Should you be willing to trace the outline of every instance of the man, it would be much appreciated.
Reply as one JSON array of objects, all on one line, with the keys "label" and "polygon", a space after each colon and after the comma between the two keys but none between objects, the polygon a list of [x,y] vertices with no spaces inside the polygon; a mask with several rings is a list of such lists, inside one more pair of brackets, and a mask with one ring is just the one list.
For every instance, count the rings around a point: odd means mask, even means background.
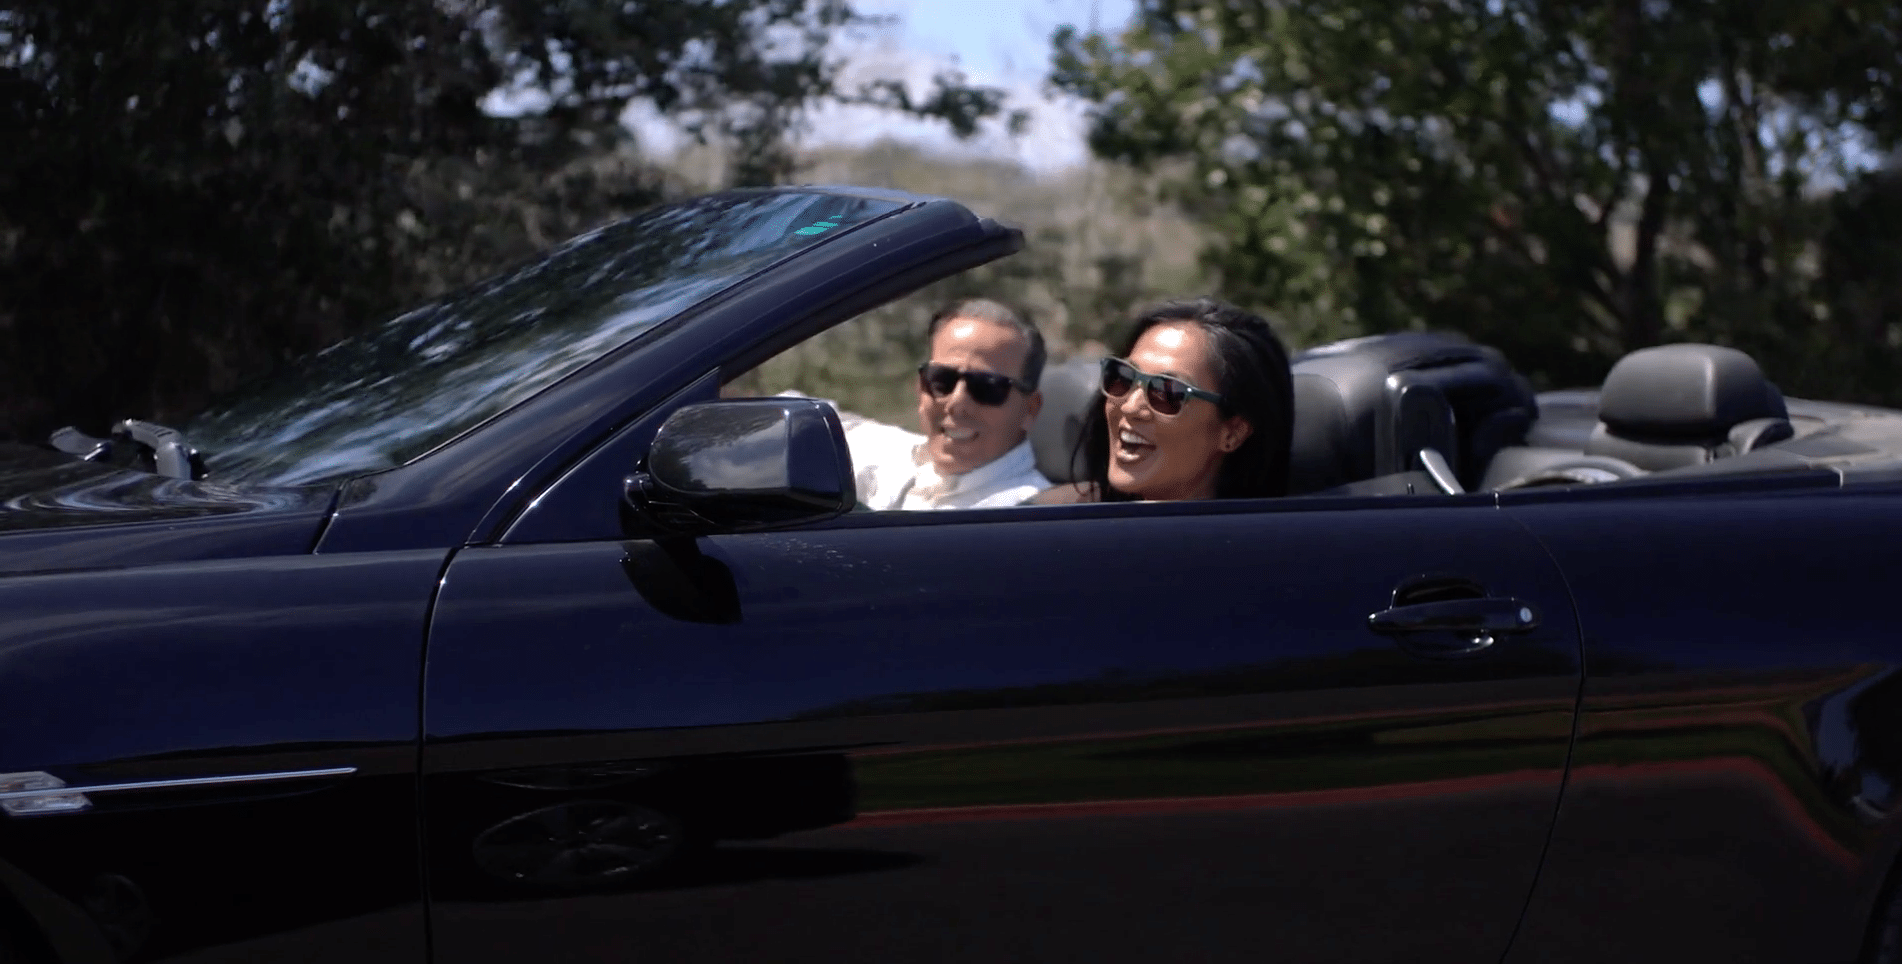
[{"label": "man", "polygon": [[867,421],[848,427],[847,437],[858,472],[859,499],[872,509],[926,510],[1017,505],[1051,485],[1037,470],[1028,432],[1043,403],[1037,388],[1047,354],[1041,333],[1015,310],[989,299],[966,299],[937,312],[929,325],[930,354],[918,371],[918,410],[922,436]]}]

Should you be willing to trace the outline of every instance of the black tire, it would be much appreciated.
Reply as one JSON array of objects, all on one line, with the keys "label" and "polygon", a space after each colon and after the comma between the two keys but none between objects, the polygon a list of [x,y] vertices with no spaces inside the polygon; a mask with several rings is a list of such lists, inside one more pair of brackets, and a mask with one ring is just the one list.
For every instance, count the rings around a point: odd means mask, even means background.
[{"label": "black tire", "polygon": [[1898,872],[1893,870],[1872,916],[1866,951],[1862,959],[1867,964],[1902,964],[1902,887],[1898,887]]},{"label": "black tire", "polygon": [[38,958],[29,955],[27,947],[19,936],[14,933],[11,927],[0,922],[0,964],[37,964]]},{"label": "black tire", "polygon": [[50,964],[53,960],[51,952],[40,936],[32,927],[31,919],[22,911],[0,896],[0,964]]}]

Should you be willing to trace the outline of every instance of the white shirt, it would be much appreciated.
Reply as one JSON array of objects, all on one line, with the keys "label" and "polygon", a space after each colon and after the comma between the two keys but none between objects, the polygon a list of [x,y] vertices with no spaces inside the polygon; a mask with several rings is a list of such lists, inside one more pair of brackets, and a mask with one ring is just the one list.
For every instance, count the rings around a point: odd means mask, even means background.
[{"label": "white shirt", "polygon": [[860,501],[875,510],[926,510],[1015,506],[1052,485],[1036,468],[1034,452],[1027,438],[995,460],[966,473],[944,476],[927,456],[923,436],[864,418],[846,418],[846,434],[854,465]]},{"label": "white shirt", "polygon": [[[1053,485],[1036,469],[1034,452],[1027,438],[997,459],[970,472],[942,477],[926,454],[924,436],[838,408],[833,401],[820,399],[833,406],[841,421],[853,465],[859,501],[874,510],[923,510],[1015,506]],[[788,389],[777,394],[794,397],[813,397]]]},{"label": "white shirt", "polygon": [[897,508],[913,510],[1015,506],[1051,486],[1049,480],[1036,470],[1033,448],[1026,438],[996,460],[965,473],[947,476],[940,474],[920,445],[914,458],[917,466]]}]

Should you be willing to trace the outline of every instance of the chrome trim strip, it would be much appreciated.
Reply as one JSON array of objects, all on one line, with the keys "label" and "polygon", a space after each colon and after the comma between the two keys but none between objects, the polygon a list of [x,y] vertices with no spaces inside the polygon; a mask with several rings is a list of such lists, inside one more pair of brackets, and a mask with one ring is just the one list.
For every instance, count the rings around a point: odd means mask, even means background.
[{"label": "chrome trim strip", "polygon": [[358,769],[352,766],[320,769],[173,779],[114,784],[70,786],[0,793],[0,801],[5,801],[108,792],[198,787],[205,786],[257,783],[353,775]]}]

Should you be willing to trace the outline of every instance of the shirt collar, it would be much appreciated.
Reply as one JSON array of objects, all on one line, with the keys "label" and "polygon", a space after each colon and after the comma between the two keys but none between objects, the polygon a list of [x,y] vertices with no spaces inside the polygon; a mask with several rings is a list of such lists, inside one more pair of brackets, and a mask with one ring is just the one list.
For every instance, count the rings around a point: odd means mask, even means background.
[{"label": "shirt collar", "polygon": [[946,476],[939,473],[934,463],[930,462],[924,443],[915,447],[913,457],[919,466],[918,481],[920,485],[934,487],[933,498],[940,499],[971,490],[977,490],[1028,472],[1034,468],[1035,456],[1028,437],[996,459],[965,473]]}]

